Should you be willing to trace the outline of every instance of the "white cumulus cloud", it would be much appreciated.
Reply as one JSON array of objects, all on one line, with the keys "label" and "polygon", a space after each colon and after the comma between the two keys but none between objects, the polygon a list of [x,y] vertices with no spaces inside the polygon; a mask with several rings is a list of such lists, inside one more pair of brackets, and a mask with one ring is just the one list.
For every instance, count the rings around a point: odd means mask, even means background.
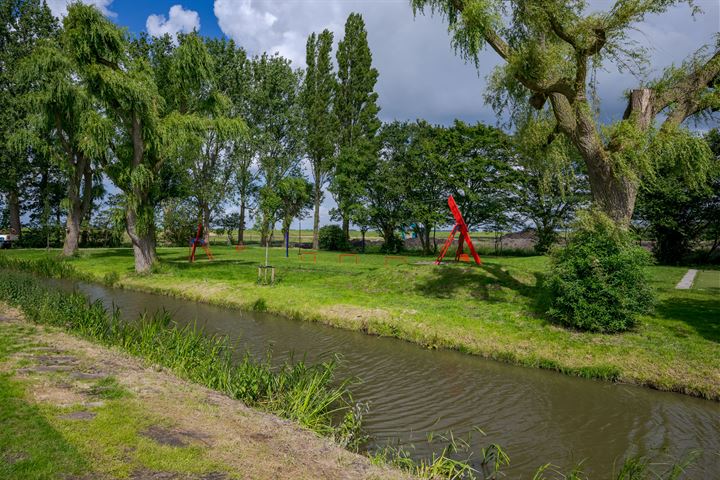
[{"label": "white cumulus cloud", "polygon": [[[73,0],[46,0],[47,4],[54,16],[61,18],[65,17],[67,13],[67,8],[68,4],[73,3]],[[105,16],[112,17],[116,16],[116,14],[108,9],[114,0],[82,0],[82,3],[96,6]]]},{"label": "white cumulus cloud", "polygon": [[214,0],[214,12],[223,33],[237,42],[253,54],[259,54],[263,52],[278,53],[288,58],[297,66],[304,65],[306,39],[312,31],[318,32],[326,28],[336,31],[340,30],[344,22],[344,12],[340,2],[334,1],[313,2],[265,0]]},{"label": "white cumulus cloud", "polygon": [[146,28],[149,34],[153,36],[161,36],[167,34],[174,36],[181,32],[188,33],[200,29],[200,20],[199,15],[196,11],[183,9],[182,5],[175,5],[170,8],[168,18],[161,14],[148,16],[146,23]]}]

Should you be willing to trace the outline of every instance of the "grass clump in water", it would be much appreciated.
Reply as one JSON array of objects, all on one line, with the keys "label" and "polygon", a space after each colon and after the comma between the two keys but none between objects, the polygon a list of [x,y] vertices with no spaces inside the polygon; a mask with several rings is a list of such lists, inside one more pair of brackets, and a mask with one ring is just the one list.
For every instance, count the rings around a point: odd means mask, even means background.
[{"label": "grass clump in water", "polygon": [[6,272],[0,279],[0,300],[21,308],[28,319],[37,323],[58,326],[107,345],[118,346],[129,353],[170,369],[182,377],[222,392],[251,406],[258,407],[296,421],[320,434],[332,437],[342,445],[357,449],[361,440],[359,411],[354,408],[347,388],[348,381],[333,386],[334,361],[309,366],[302,362],[286,363],[278,368],[271,367],[269,361],[259,362],[247,354],[239,361],[233,358],[233,351],[226,337],[208,336],[194,326],[176,326],[167,312],[143,316],[135,322],[121,322],[118,311],[108,314],[99,301],[89,305],[83,295],[75,293],[69,295],[49,289],[33,277],[17,272]]}]

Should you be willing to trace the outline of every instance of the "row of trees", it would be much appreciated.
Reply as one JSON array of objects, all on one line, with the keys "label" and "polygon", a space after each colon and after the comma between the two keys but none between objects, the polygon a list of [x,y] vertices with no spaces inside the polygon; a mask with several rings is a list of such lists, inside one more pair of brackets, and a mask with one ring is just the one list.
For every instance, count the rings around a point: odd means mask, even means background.
[{"label": "row of trees", "polygon": [[[308,38],[308,70],[294,70],[286,58],[265,54],[251,58],[230,40],[205,40],[194,34],[153,38],[142,35],[132,38],[90,6],[72,4],[61,28],[43,1],[37,0],[1,0],[3,121],[1,161],[4,173],[1,188],[6,200],[9,227],[21,233],[22,204],[29,206],[28,184],[41,189],[43,202],[68,219],[64,255],[76,253],[81,224],[102,192],[102,178],[107,178],[123,193],[115,200],[115,210],[124,212],[124,225],[134,250],[136,271],[147,271],[155,261],[157,213],[180,208],[182,203],[191,203],[207,231],[228,200],[239,202],[239,236],[242,241],[247,211],[253,209],[266,240],[279,220],[285,229],[312,197],[315,209],[315,244],[324,189],[330,181],[346,228],[349,223],[348,205],[353,201],[355,165],[372,152],[369,141],[379,126],[374,88],[378,72],[373,69],[362,17],[351,14],[337,52],[338,71],[335,75],[331,59],[332,35],[328,30]],[[308,158],[314,184],[303,178],[302,159]],[[48,184],[52,179],[58,187],[53,198]]]},{"label": "row of trees", "polygon": [[[669,230],[660,219],[672,185],[689,185],[695,190],[681,198],[687,202],[702,195],[703,215],[687,209],[694,226],[682,226],[684,247],[710,230],[717,196],[711,144],[676,126],[685,118],[714,108],[717,55],[697,54],[692,62],[670,71],[651,90],[651,101],[659,94],[675,100],[637,117],[644,97],[632,94],[627,118],[604,132],[599,146],[597,118],[589,113],[587,70],[590,60],[614,59],[624,31],[646,12],[668,8],[629,2],[625,12],[586,20],[564,3],[542,2],[533,7],[517,1],[515,24],[502,26],[499,17],[471,2],[414,2],[417,8],[429,7],[448,15],[459,51],[474,59],[486,41],[509,63],[492,75],[490,101],[498,110],[513,105],[514,138],[495,128],[458,122],[447,128],[423,122],[380,124],[375,86],[377,79],[362,16],[350,14],[333,60],[333,34],[326,30],[307,39],[306,70],[294,69],[287,59],[266,53],[252,58],[230,39],[202,39],[194,33],[171,38],[130,37],[91,6],[72,5],[61,27],[41,0],[0,0],[2,56],[1,89],[0,161],[4,174],[0,179],[8,225],[19,233],[23,205],[40,224],[66,217],[65,256],[76,253],[81,223],[97,210],[106,177],[120,190],[102,221],[119,220],[133,243],[136,271],[147,271],[155,261],[156,227],[162,223],[167,233],[175,223],[202,221],[207,236],[212,224],[235,225],[241,242],[248,213],[252,212],[266,242],[279,221],[286,233],[293,219],[314,208],[313,246],[317,248],[320,205],[328,191],[338,206],[332,213],[348,239],[350,223],[382,233],[387,250],[397,249],[396,231],[413,228],[426,251],[432,250],[431,231],[449,223],[446,196],[454,194],[471,227],[505,231],[510,225],[534,224],[538,233],[538,251],[546,251],[578,206],[593,200],[623,227],[632,219],[638,188],[642,194],[637,216],[658,238]],[[643,122],[660,111],[669,117],[659,130]],[[230,203],[240,208],[236,223],[221,213]],[[540,33],[549,53],[541,55],[536,50]],[[687,108],[678,114],[681,93]],[[562,58],[563,68],[549,68]]]}]

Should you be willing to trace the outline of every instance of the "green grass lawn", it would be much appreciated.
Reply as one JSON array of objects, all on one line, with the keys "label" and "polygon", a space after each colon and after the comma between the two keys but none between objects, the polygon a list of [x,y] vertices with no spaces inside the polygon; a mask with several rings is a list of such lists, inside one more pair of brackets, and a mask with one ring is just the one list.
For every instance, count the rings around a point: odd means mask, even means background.
[{"label": "green grass lawn", "polygon": [[[485,257],[483,266],[459,264],[436,267],[429,258],[408,257],[404,261],[376,255],[360,255],[357,265],[351,256],[340,261],[337,253],[319,252],[315,263],[310,256],[299,257],[294,249],[286,259],[284,249],[270,250],[270,263],[276,267],[277,282],[273,287],[257,285],[257,267],[264,259],[264,250],[254,246],[239,252],[230,247],[213,247],[214,261],[209,262],[201,251],[196,264],[188,264],[186,248],[160,248],[161,264],[153,275],[135,276],[131,249],[84,250],[78,258],[70,261],[78,273],[98,281],[115,282],[124,287],[178,296],[237,308],[267,310],[296,318],[410,340],[430,348],[446,347],[514,363],[557,370],[570,374],[623,381],[720,400],[720,297],[718,293],[718,271],[702,271],[693,290],[674,290],[675,285],[688,269],[680,267],[648,267],[659,299],[653,315],[645,316],[636,331],[613,335],[575,332],[550,323],[543,317],[541,287],[548,264],[546,257]],[[38,259],[49,254],[42,250],[12,250],[4,254],[11,258]]]},{"label": "green grass lawn", "polygon": [[697,275],[692,288],[699,291],[706,291],[717,294],[720,294],[720,270],[700,270]]}]

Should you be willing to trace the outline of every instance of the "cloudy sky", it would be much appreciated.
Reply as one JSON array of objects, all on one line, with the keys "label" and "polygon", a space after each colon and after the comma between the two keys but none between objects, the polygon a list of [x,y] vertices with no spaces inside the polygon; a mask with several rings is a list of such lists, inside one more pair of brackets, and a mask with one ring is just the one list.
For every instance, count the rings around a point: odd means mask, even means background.
[{"label": "cloudy sky", "polygon": [[[450,123],[454,118],[496,124],[496,116],[482,100],[486,76],[499,61],[493,51],[484,53],[478,69],[463,62],[452,50],[446,26],[441,19],[422,16],[414,17],[408,0],[186,0],[182,1],[84,0],[98,6],[110,19],[136,33],[146,31],[154,35],[198,30],[204,36],[228,36],[254,54],[264,51],[278,52],[292,60],[295,65],[303,67],[305,42],[309,33],[327,28],[334,32],[336,42],[342,35],[344,22],[350,12],[360,12],[365,20],[374,63],[379,72],[378,89],[382,120],[413,120],[421,117],[433,123]],[[687,6],[678,7],[662,15],[648,17],[632,35],[640,44],[651,48],[652,72],[659,73],[667,66],[679,62],[702,45],[715,42],[714,37],[720,30],[720,0],[695,0],[704,13],[693,18]],[[624,91],[637,85],[639,80],[611,69],[599,73],[599,92],[603,102],[602,115],[605,122],[620,117],[625,106],[622,97]],[[65,0],[48,0],[55,15],[62,16],[69,2]],[[608,9],[611,0],[588,0],[592,9]]]}]

